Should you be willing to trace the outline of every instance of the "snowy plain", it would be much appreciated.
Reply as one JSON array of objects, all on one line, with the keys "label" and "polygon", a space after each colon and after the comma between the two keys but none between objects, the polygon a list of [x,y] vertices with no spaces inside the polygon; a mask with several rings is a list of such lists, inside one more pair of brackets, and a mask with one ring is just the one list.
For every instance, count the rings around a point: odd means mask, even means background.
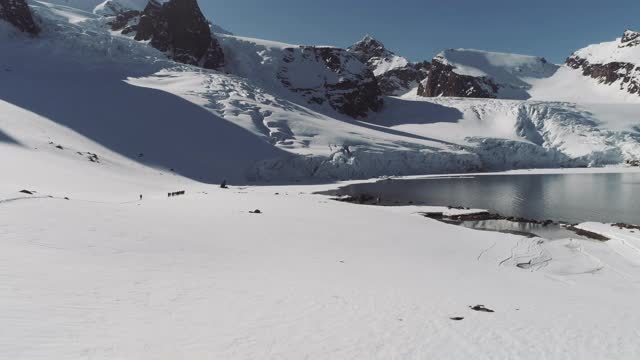
[{"label": "snowy plain", "polygon": [[[434,208],[388,208],[340,203],[314,193],[337,185],[291,185],[296,180],[365,178],[382,175],[385,169],[401,175],[489,170],[503,162],[509,167],[616,164],[640,151],[629,115],[637,114],[637,101],[612,92],[606,104],[555,97],[550,104],[532,89],[532,101],[387,98],[387,108],[368,123],[347,119],[329,109],[310,106],[274,81],[282,49],[292,45],[226,35],[219,38],[237,66],[225,72],[212,72],[175,64],[153,49],[107,31],[90,6],[79,10],[61,6],[88,3],[61,0],[31,3],[44,28],[42,39],[28,39],[0,24],[0,164],[0,359],[637,359],[639,355],[640,233],[591,222],[580,226],[612,237],[609,243],[569,239],[556,241],[463,229],[425,218],[416,213]],[[638,171],[607,169],[533,170],[537,172]],[[500,143],[521,144],[520,153],[509,154]],[[571,97],[556,83],[543,78],[544,86]],[[226,191],[211,183],[226,179],[235,185]],[[167,192],[186,190],[186,197],[167,198]],[[484,305],[495,313],[473,311],[474,305]],[[586,91],[598,92],[595,82],[587,81]],[[264,186],[265,181],[282,182],[281,186]],[[251,179],[263,186],[247,186]]]}]

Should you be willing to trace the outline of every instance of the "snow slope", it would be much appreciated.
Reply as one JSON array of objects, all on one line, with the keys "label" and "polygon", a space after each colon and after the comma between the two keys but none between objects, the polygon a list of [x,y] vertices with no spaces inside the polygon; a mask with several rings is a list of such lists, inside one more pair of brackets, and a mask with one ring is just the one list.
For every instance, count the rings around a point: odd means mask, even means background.
[{"label": "snow slope", "polygon": [[[62,5],[71,8],[82,10],[86,12],[91,12],[99,5],[105,2],[105,0],[48,0],[45,2],[58,5]],[[131,1],[129,2],[140,1],[138,0],[123,0],[126,1]],[[35,0],[39,3],[41,1]],[[116,0],[119,1],[124,1],[122,0]]]},{"label": "snow slope", "polygon": [[[33,197],[17,193],[17,186],[0,179],[0,218],[7,220],[0,228],[0,305],[0,320],[4,325],[0,345],[1,357],[28,359],[73,358],[111,359],[120,358],[328,359],[446,358],[451,359],[554,359],[561,353],[562,359],[634,359],[639,350],[635,325],[640,321],[636,306],[639,297],[637,255],[627,250],[624,257],[607,243],[574,240],[546,241],[455,227],[391,209],[338,203],[308,193],[309,187],[235,188],[227,191],[182,179],[127,172],[119,179],[93,177],[93,185],[101,191],[93,195],[77,193],[76,188],[86,186],[83,173],[89,171],[76,162],[67,164],[76,175],[59,185],[44,181],[32,185],[39,193]],[[187,190],[186,197],[167,199],[166,188]],[[468,307],[483,304],[496,313],[474,312]],[[248,213],[257,207],[263,215]]]},{"label": "snow slope", "polygon": [[558,70],[552,77],[544,79],[533,79],[529,80],[533,87],[529,91],[532,100],[555,101],[562,101],[575,103],[626,104],[640,104],[640,96],[623,91],[617,86],[608,86],[601,83],[597,80],[585,76],[578,70],[572,69],[566,66],[562,66]]},{"label": "snow slope", "polygon": [[[534,167],[546,167],[553,163],[563,166],[599,166],[619,163],[635,158],[640,150],[637,116],[640,110],[637,105],[615,105],[579,104],[560,102],[525,101],[486,99],[466,99],[444,98],[430,99],[412,96],[412,102],[401,99],[389,99],[387,108],[372,121],[409,133],[422,135],[439,134],[439,139],[460,145],[481,156],[484,169],[504,170],[510,168],[517,168],[527,163]],[[510,154],[503,153],[506,147],[512,148]],[[430,117],[424,116],[428,112]]]},{"label": "snow slope", "polygon": [[[606,243],[576,240],[549,241],[452,227],[411,213],[421,209],[356,206],[310,194],[328,186],[231,187],[228,191],[202,182],[312,181],[380,175],[481,170],[501,163],[513,168],[566,164],[607,163],[638,155],[634,104],[577,104],[534,101],[386,98],[386,110],[364,122],[341,116],[328,107],[312,106],[277,81],[281,50],[292,45],[228,36],[222,39],[233,63],[223,73],[176,64],[154,49],[106,30],[103,19],[91,12],[38,2],[32,5],[44,28],[38,40],[22,35],[0,23],[0,280],[0,358],[12,359],[452,359],[636,359],[640,349],[637,339],[639,284],[638,234],[600,224],[582,224],[586,229],[609,234],[613,240]],[[481,304],[495,311],[487,314],[469,308]],[[167,198],[167,192],[187,191],[184,197]]]},{"label": "snow slope", "polygon": [[531,80],[548,78],[558,70],[558,66],[547,62],[544,58],[522,55],[491,52],[469,49],[451,49],[440,52],[433,60],[453,67],[453,72],[460,75],[486,79],[499,87],[495,97],[505,99],[518,99],[525,100],[531,97],[528,92],[531,87]]},{"label": "snow slope", "polygon": [[626,31],[624,37],[629,37],[636,36],[636,40],[623,41],[625,38],[618,38],[613,41],[591,45],[577,51],[572,54],[581,58],[586,59],[591,63],[601,64],[605,64],[613,62],[622,62],[640,65],[640,47],[637,40],[637,33],[630,31]]},{"label": "snow slope", "polygon": [[149,0],[106,0],[99,4],[94,7],[93,12],[99,15],[107,16],[114,15],[130,10],[143,11],[149,2]]}]

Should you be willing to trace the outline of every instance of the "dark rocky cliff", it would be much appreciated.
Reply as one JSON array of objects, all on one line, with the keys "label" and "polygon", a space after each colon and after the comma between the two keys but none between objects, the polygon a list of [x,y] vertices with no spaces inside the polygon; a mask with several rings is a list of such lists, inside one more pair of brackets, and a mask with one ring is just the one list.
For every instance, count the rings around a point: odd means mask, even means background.
[{"label": "dark rocky cliff", "polygon": [[150,45],[166,53],[174,60],[182,63],[200,66],[204,68],[213,69],[220,68],[224,63],[224,54],[218,42],[213,36],[208,22],[202,13],[196,0],[171,0],[162,4],[154,0],[151,0],[142,13],[137,28],[135,39],[139,41],[150,41]]},{"label": "dark rocky cliff", "polygon": [[[386,49],[384,45],[379,41],[370,36],[366,36],[365,38],[348,48],[348,51],[358,58],[361,62],[365,63],[368,67],[375,75],[381,91],[383,95],[400,95],[414,89],[421,82],[427,78],[431,64],[425,60],[425,62],[413,63],[401,57]],[[391,64],[396,64],[393,66],[388,66]],[[399,67],[398,64],[404,64]]]},{"label": "dark rocky cliff", "polygon": [[309,102],[319,104],[327,104],[337,111],[355,118],[366,117],[369,112],[380,110],[383,104],[381,92],[374,74],[356,58],[344,49],[326,47],[300,46],[302,47],[285,49],[283,65],[278,72],[278,78],[283,85],[290,90],[300,94]]},{"label": "dark rocky cliff", "polygon": [[498,86],[488,79],[463,75],[458,74],[454,72],[454,67],[448,64],[446,64],[435,58],[432,63],[427,80],[421,83],[418,89],[418,95],[426,97],[439,97],[437,96],[451,97],[495,98],[498,90]]},{"label": "dark rocky cliff", "polygon": [[36,35],[41,31],[35,22],[32,14],[26,0],[0,0],[0,19],[7,21],[21,31],[34,35]]},{"label": "dark rocky cliff", "polygon": [[[570,56],[566,61],[566,65],[574,69],[581,71],[583,75],[597,80],[601,83],[607,85],[618,84],[621,90],[634,94],[640,95],[640,66],[636,65],[640,62],[640,57],[638,57],[637,62],[621,61],[617,61],[603,62],[591,59],[579,51]],[[640,56],[640,32],[626,30],[617,47],[621,52],[638,50]]]}]

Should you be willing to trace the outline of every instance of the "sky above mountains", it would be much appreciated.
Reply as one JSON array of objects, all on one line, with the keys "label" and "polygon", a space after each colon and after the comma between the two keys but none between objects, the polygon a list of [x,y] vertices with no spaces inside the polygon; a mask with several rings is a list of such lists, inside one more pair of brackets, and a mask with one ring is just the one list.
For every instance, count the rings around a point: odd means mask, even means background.
[{"label": "sky above mountains", "polygon": [[543,56],[559,64],[572,52],[589,44],[612,40],[621,36],[626,28],[640,30],[640,0],[603,1],[599,0],[541,0],[533,1],[511,0],[459,0],[455,1],[429,0],[320,0],[201,0],[200,5],[210,19],[238,35],[302,44],[330,45],[347,47],[368,33],[382,41],[390,50],[414,60],[430,59],[441,50],[448,48],[469,48]]}]

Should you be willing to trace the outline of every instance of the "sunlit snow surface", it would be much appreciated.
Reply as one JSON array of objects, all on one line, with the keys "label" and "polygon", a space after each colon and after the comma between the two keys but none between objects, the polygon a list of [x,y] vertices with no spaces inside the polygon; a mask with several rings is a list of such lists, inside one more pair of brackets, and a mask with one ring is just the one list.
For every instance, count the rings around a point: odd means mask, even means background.
[{"label": "sunlit snow surface", "polygon": [[[41,39],[26,38],[0,23],[0,359],[25,359],[634,359],[638,357],[639,247],[638,234],[601,224],[580,225],[613,238],[607,243],[574,240],[546,241],[452,227],[415,214],[426,208],[377,208],[338,203],[313,193],[329,186],[234,187],[226,191],[199,181],[281,181],[368,177],[390,173],[458,172],[498,166],[518,167],[617,163],[638,152],[635,104],[611,92],[606,103],[547,102],[535,95],[535,101],[387,98],[385,110],[365,123],[345,118],[328,108],[310,105],[287,90],[272,76],[279,70],[283,45],[231,36],[221,38],[230,64],[226,72],[211,72],[175,64],[150,47],[110,33],[89,6],[85,12],[32,2],[43,29]],[[468,307],[481,304],[496,313],[475,312]],[[186,191],[185,197],[167,198],[167,192]],[[579,91],[596,91],[592,82]]]}]

